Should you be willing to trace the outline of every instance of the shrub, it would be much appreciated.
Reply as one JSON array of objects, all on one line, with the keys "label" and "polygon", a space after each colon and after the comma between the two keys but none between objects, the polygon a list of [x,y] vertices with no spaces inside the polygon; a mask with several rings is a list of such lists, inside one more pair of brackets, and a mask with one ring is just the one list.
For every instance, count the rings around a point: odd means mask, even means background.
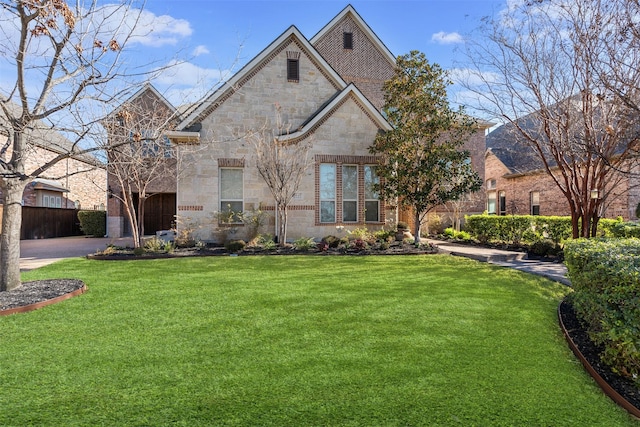
[{"label": "shrub", "polygon": [[560,250],[559,246],[551,239],[544,239],[534,242],[529,248],[529,250],[532,254],[540,256],[545,256],[556,255]]},{"label": "shrub", "polygon": [[407,223],[403,221],[398,221],[396,226],[397,230],[408,230],[408,228],[409,228]]},{"label": "shrub", "polygon": [[312,248],[317,246],[313,238],[301,237],[293,242],[293,245],[296,250],[303,251],[307,251]]},{"label": "shrub", "polygon": [[389,230],[379,230],[375,232],[374,231],[373,236],[377,242],[386,243],[390,243],[394,241],[395,239],[395,231]]},{"label": "shrub", "polygon": [[327,243],[328,247],[331,248],[336,248],[338,247],[340,243],[340,239],[337,237],[332,235],[328,235],[328,236],[323,237],[321,241]]},{"label": "shrub", "polygon": [[324,252],[328,250],[329,246],[325,241],[322,241],[317,243],[317,249],[322,252]]},{"label": "shrub", "polygon": [[243,240],[232,240],[226,243],[225,244],[225,248],[228,252],[233,253],[239,252],[239,251],[243,250],[246,245],[245,241]]},{"label": "shrub", "polygon": [[440,216],[436,214],[431,214],[433,215],[429,215],[427,223],[427,230],[429,234],[433,235],[442,234],[444,227],[444,225]]},{"label": "shrub", "polygon": [[145,250],[149,252],[159,252],[163,251],[165,244],[162,240],[157,238],[158,237],[153,237],[145,242],[144,247]]},{"label": "shrub", "polygon": [[133,249],[133,254],[136,256],[140,256],[144,254],[145,253],[145,249],[142,247],[138,247]]},{"label": "shrub", "polygon": [[79,211],[77,215],[79,220],[81,229],[85,235],[97,237],[102,237],[106,235],[106,211]]},{"label": "shrub", "polygon": [[631,222],[617,222],[611,226],[611,233],[613,237],[622,238],[629,238],[633,237],[636,238],[640,238],[640,224]]},{"label": "shrub", "polygon": [[571,296],[571,301],[578,317],[583,323],[590,337],[594,343],[604,348],[600,358],[616,372],[633,379],[640,385],[640,326],[640,259],[640,239],[578,239],[565,244],[565,260],[568,270],[568,275],[575,291]]},{"label": "shrub", "polygon": [[357,251],[362,251],[366,249],[367,249],[367,243],[364,239],[356,238],[352,243],[351,248]]}]

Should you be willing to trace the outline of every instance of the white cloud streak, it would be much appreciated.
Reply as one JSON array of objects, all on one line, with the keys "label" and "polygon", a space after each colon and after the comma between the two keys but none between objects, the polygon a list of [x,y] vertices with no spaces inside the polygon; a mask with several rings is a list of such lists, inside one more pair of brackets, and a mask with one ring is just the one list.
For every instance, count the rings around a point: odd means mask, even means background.
[{"label": "white cloud streak", "polygon": [[455,44],[464,43],[464,39],[459,33],[455,32],[449,33],[445,33],[444,31],[440,31],[440,32],[432,34],[431,41],[439,44]]}]

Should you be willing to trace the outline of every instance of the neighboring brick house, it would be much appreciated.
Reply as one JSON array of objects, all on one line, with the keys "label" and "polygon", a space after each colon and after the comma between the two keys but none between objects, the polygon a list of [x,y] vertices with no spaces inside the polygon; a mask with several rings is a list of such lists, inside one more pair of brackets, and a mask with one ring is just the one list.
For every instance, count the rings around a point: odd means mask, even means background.
[{"label": "neighboring brick house", "polygon": [[[569,216],[570,212],[567,200],[544,167],[542,162],[533,149],[516,137],[510,125],[504,125],[489,133],[486,138],[485,171],[486,210],[489,214],[506,215],[548,215]],[[602,217],[615,218],[619,216],[627,220],[636,219],[635,210],[640,200],[640,178],[636,177],[623,178],[610,192]]]},{"label": "neighboring brick house", "polygon": [[[201,240],[221,242],[228,233],[216,220],[215,214],[230,206],[235,210],[274,210],[274,202],[267,186],[257,172],[251,144],[243,137],[249,129],[257,129],[275,118],[275,104],[279,105],[283,121],[290,129],[290,134],[279,138],[287,142],[310,141],[314,165],[305,176],[289,210],[288,238],[321,237],[357,227],[376,229],[397,221],[397,212],[377,197],[369,187],[376,181],[375,168],[378,158],[368,152],[378,132],[391,129],[380,111],[384,102],[382,86],[394,73],[396,59],[350,4],[308,41],[295,26],[290,27],[228,81],[192,110],[169,136],[177,145],[182,166],[177,183],[177,215],[180,223],[189,223]],[[480,131],[473,141],[475,157],[484,153],[484,131]],[[247,238],[243,225],[238,224],[235,238]],[[198,144],[195,149],[182,143]],[[270,225],[264,232],[274,233]],[[476,164],[482,168],[482,160]]]},{"label": "neighboring brick house", "polygon": [[[23,206],[59,208],[105,209],[106,197],[106,174],[105,167],[92,156],[86,155],[78,155],[60,161],[50,168],[39,178],[34,179],[26,188],[23,194]],[[28,174],[59,155],[71,152],[73,143],[57,132],[41,124],[26,134],[28,142],[28,151],[25,157],[25,172]],[[8,150],[3,154],[3,160],[10,159],[12,152],[10,145]],[[0,140],[7,141],[7,136],[4,129],[0,131]],[[0,205],[2,201],[2,193],[0,189]]]},{"label": "neighboring brick house", "polygon": [[[111,237],[119,237],[131,235],[131,225],[122,201],[123,192],[118,177],[125,179],[130,175],[133,189],[133,200],[137,210],[139,194],[138,182],[145,185],[148,198],[145,202],[144,221],[145,234],[154,234],[158,231],[173,228],[176,214],[176,164],[175,149],[167,138],[147,138],[149,132],[160,133],[163,129],[172,130],[179,112],[152,85],[146,84],[124,103],[110,113],[104,124],[109,133],[110,144],[116,139],[129,140],[137,132],[142,139],[142,150],[126,154],[118,160],[119,164],[115,166],[114,157],[118,155],[109,152],[107,220],[107,235]],[[151,159],[143,168],[132,165],[143,160],[143,157]],[[153,167],[153,172],[144,171],[144,167]]]}]

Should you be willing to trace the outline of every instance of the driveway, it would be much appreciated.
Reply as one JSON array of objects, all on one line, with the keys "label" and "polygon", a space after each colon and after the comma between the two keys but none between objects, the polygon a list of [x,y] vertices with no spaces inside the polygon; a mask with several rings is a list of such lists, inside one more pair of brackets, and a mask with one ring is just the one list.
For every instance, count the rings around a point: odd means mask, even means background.
[{"label": "driveway", "polygon": [[25,240],[21,240],[21,247],[20,270],[26,271],[47,265],[65,258],[82,257],[104,249],[110,244],[121,246],[133,246],[132,238],[91,238],[82,236],[80,237],[70,237],[46,239]]}]

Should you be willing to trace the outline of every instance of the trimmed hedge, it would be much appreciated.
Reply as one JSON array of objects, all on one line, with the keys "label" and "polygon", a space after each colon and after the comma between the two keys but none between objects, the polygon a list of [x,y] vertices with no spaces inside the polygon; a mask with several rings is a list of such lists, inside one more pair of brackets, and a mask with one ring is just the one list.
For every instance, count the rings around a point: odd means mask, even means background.
[{"label": "trimmed hedge", "polygon": [[602,360],[616,372],[633,380],[640,386],[640,307],[640,239],[579,239],[567,242],[565,246],[565,260],[568,270],[568,275],[575,291],[571,296],[571,301],[578,317],[580,318],[594,343],[603,347]]},{"label": "trimmed hedge", "polygon": [[[492,242],[498,242],[511,244],[532,243],[542,240],[550,240],[557,245],[571,238],[572,234],[571,218],[567,216],[542,216],[520,215],[496,216],[497,215],[473,215],[465,217],[465,228],[478,240],[483,243]],[[603,219],[598,222],[598,235],[605,237],[618,235],[615,230],[624,224],[620,219]],[[640,226],[638,232],[640,238]]]},{"label": "trimmed hedge", "polygon": [[81,229],[85,235],[97,237],[102,237],[106,235],[106,211],[94,211],[84,210],[77,213]]}]

